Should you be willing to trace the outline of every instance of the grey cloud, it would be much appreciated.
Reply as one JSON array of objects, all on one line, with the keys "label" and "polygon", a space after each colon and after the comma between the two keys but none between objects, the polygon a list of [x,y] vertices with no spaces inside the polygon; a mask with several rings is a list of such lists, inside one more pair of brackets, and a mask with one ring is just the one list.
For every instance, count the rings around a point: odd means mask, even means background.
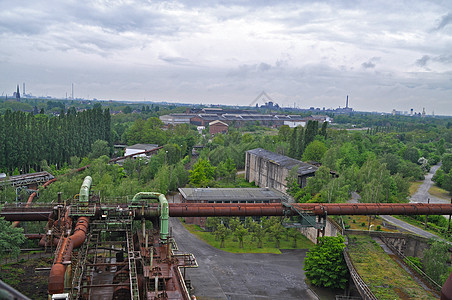
[{"label": "grey cloud", "polygon": [[361,64],[364,69],[375,68],[376,65],[370,61],[368,62],[364,62]]},{"label": "grey cloud", "polygon": [[437,62],[444,64],[448,64],[452,63],[452,55],[441,55],[433,57],[432,57],[428,55],[424,55],[424,56],[417,60],[416,61],[416,65],[420,66],[421,67],[426,67],[427,65],[430,61]]},{"label": "grey cloud", "polygon": [[365,62],[364,62],[360,65],[365,69],[371,69],[376,67],[375,61],[376,62],[378,62],[382,59],[379,57],[372,57],[369,61]]},{"label": "grey cloud", "polygon": [[448,14],[441,17],[441,20],[436,28],[438,30],[442,29],[447,26],[447,25],[452,24],[452,12],[449,12]]},{"label": "grey cloud", "polygon": [[425,55],[423,57],[417,60],[416,59],[416,64],[419,66],[423,67],[427,65],[428,61],[432,58],[429,57],[431,56]]},{"label": "grey cloud", "polygon": [[179,65],[185,65],[190,63],[190,60],[186,58],[180,57],[173,57],[160,55],[159,58],[161,60],[172,64]]},{"label": "grey cloud", "polygon": [[434,58],[434,60],[442,63],[448,63],[446,64],[452,63],[452,55],[441,55],[439,56]]},{"label": "grey cloud", "polygon": [[271,69],[271,65],[264,63],[260,63],[258,67],[256,68],[260,71],[267,71]]}]

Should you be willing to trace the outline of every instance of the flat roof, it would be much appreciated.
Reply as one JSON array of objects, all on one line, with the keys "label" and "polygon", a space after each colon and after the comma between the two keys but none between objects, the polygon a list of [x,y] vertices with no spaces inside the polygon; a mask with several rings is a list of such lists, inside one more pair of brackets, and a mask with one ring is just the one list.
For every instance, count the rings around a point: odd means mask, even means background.
[{"label": "flat roof", "polygon": [[250,153],[268,160],[282,167],[287,169],[291,169],[298,166],[297,174],[304,175],[316,172],[319,168],[308,163],[297,160],[286,156],[269,151],[261,148],[257,148],[248,151],[246,151]]},{"label": "flat roof", "polygon": [[196,201],[194,200],[203,201],[213,200],[218,201],[262,201],[279,199],[284,200],[284,194],[272,188],[178,188],[179,191],[183,197],[187,200]]}]

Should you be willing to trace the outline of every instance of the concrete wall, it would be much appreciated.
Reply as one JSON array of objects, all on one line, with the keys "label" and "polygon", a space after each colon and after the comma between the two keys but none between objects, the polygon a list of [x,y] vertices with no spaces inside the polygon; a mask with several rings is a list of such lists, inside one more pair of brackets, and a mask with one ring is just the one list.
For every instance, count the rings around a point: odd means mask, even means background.
[{"label": "concrete wall", "polygon": [[262,187],[270,187],[284,193],[286,192],[287,184],[286,179],[289,174],[289,170],[284,168],[269,160],[246,152],[245,173],[245,179],[250,182],[254,181],[257,186]]},{"label": "concrete wall", "polygon": [[[342,231],[340,227],[334,221],[329,218],[327,218],[325,229],[324,236],[337,236],[337,234],[342,234]],[[311,241],[316,244],[317,244],[317,238],[318,236],[322,237],[322,232],[318,233],[318,230],[312,227],[305,227],[300,229],[300,232],[304,235]]]},{"label": "concrete wall", "polygon": [[425,251],[430,247],[428,243],[429,239],[408,233],[395,233],[391,232],[371,231],[345,230],[346,234],[369,235],[373,237],[378,237],[395,248],[406,256],[410,256],[417,257],[422,259]]}]

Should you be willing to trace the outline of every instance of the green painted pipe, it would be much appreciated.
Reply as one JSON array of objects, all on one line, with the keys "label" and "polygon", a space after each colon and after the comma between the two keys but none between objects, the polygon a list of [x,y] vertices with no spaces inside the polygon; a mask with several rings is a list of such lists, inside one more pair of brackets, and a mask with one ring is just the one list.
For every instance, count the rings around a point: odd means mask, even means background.
[{"label": "green painted pipe", "polygon": [[164,194],[159,193],[155,192],[139,192],[133,197],[131,205],[136,204],[138,201],[144,199],[158,199],[160,204],[160,212],[159,210],[160,218],[160,238],[165,242],[167,241],[169,232],[169,209],[168,202]]},{"label": "green painted pipe", "polygon": [[90,176],[86,176],[80,189],[79,196],[79,201],[84,203],[88,203],[89,201],[89,193],[92,182],[92,178]]}]

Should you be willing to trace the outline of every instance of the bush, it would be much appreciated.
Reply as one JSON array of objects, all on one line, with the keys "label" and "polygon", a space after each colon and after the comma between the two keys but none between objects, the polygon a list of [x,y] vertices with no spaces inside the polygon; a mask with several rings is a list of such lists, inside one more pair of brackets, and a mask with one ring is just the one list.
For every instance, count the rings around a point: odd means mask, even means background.
[{"label": "bush", "polygon": [[348,280],[348,269],[343,256],[343,250],[345,246],[343,236],[338,236],[336,237],[320,237],[317,245],[308,252],[306,256],[304,269],[306,272],[306,277],[310,280],[313,285],[329,288],[339,288],[344,289]]}]

